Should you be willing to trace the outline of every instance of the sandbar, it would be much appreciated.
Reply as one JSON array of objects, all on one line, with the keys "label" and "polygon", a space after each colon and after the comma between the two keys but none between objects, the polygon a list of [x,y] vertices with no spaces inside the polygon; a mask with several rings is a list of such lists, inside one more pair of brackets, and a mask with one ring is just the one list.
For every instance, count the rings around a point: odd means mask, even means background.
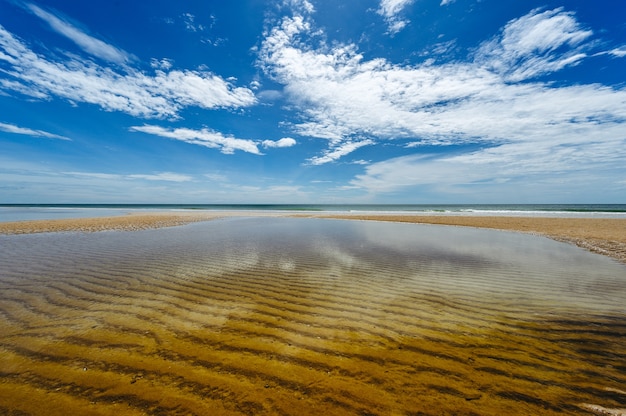
[{"label": "sandbar", "polygon": [[287,217],[303,217],[354,220],[384,221],[476,227],[529,233],[545,236],[559,241],[573,244],[596,253],[608,256],[626,264],[626,218],[573,218],[551,217],[489,216],[450,216],[444,215],[400,214],[304,213],[252,211],[212,211],[210,212],[176,212],[138,213],[109,217],[25,221],[9,222],[0,222],[0,234],[23,234],[47,232],[92,232],[110,230],[134,231],[154,228],[169,227],[233,216],[252,217],[260,216]]},{"label": "sandbar", "polygon": [[147,229],[177,226],[200,221],[209,220],[216,217],[214,215],[195,213],[151,213],[149,214],[132,214],[108,217],[76,218],[45,220],[36,220],[5,222],[0,222],[0,234],[25,234],[55,232],[86,232],[109,231],[135,231]]}]

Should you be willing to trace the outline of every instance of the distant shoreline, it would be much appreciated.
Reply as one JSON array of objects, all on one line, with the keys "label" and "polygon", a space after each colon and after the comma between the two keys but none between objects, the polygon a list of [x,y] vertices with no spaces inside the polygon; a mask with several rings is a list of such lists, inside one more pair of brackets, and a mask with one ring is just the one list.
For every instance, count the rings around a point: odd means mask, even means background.
[{"label": "distant shoreline", "polygon": [[8,235],[53,232],[93,232],[109,230],[130,231],[176,226],[227,217],[261,217],[265,216],[278,217],[319,218],[349,220],[385,221],[485,228],[536,234],[579,246],[590,251],[601,254],[626,263],[626,218],[577,218],[526,216],[489,216],[485,215],[477,216],[423,215],[388,213],[345,213],[315,212],[299,213],[291,211],[280,212],[272,211],[245,211],[202,211],[139,213],[109,217],[81,218],[4,222],[0,222],[0,234]]},{"label": "distant shoreline", "polygon": [[288,213],[350,214],[421,215],[472,216],[512,216],[557,217],[612,218],[626,218],[626,204],[0,204],[0,222],[47,219],[106,217],[135,213],[151,214],[163,212],[176,213],[203,213],[244,212],[263,213],[268,212],[281,214]]}]

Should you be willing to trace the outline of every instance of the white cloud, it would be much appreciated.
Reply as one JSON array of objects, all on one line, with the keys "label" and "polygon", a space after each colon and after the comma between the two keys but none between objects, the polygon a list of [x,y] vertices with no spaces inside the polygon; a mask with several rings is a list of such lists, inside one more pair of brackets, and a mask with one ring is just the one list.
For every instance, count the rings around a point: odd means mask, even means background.
[{"label": "white cloud", "polygon": [[311,2],[307,0],[284,0],[282,5],[291,9],[299,11],[303,13],[310,14],[315,12],[315,9]]},{"label": "white cloud", "polygon": [[206,109],[249,106],[257,102],[251,89],[238,87],[218,76],[206,71],[176,70],[166,70],[168,61],[162,61],[161,69],[156,69],[153,76],[127,67],[122,71],[100,66],[91,61],[73,57],[61,62],[35,53],[0,25],[0,62],[4,65],[3,73],[4,77],[0,80],[0,91],[13,91],[39,99],[48,99],[53,96],[59,97],[75,103],[88,103],[97,105],[107,111],[120,111],[135,116],[147,118],[177,118],[180,110],[185,107],[194,106]]},{"label": "white cloud", "polygon": [[204,27],[201,25],[197,25],[195,22],[195,17],[193,14],[189,13],[182,13],[181,17],[185,26],[186,30],[192,32],[203,31]]},{"label": "white cloud", "polygon": [[192,180],[192,177],[187,175],[169,172],[164,172],[156,174],[135,174],[126,176],[130,179],[141,179],[153,181],[183,182],[187,182]]},{"label": "white cloud", "polygon": [[621,58],[622,57],[626,57],[626,48],[625,46],[621,46],[623,47],[612,49],[614,50],[609,51],[609,54],[613,55],[613,56]]},{"label": "white cloud", "polygon": [[157,69],[165,71],[169,71],[173,66],[173,61],[170,59],[165,59],[165,58],[160,60],[154,59],[151,60],[151,67]]},{"label": "white cloud", "polygon": [[276,90],[264,90],[257,93],[257,97],[261,100],[266,102],[270,102],[278,100],[282,98],[284,94],[280,91]]},{"label": "white cloud", "polygon": [[171,172],[165,172],[146,174],[129,174],[125,175],[121,174],[114,174],[90,172],[62,172],[63,175],[86,178],[110,180],[145,180],[154,181],[177,182],[188,182],[193,180],[192,176]]},{"label": "white cloud", "polygon": [[237,171],[216,171],[205,174],[194,175],[174,172],[159,172],[111,173],[80,171],[65,171],[54,166],[54,162],[42,164],[41,161],[16,160],[0,152],[0,194],[5,203],[37,203],[43,200],[53,203],[72,203],[79,201],[94,203],[104,203],[123,200],[129,203],[162,203],[169,200],[179,203],[196,204],[203,201],[219,204],[261,204],[292,203],[297,200],[303,203],[320,203],[320,194],[312,194],[285,178],[273,178],[270,185],[265,177],[253,177]]},{"label": "white cloud", "polygon": [[239,150],[250,153],[259,155],[261,154],[257,146],[257,143],[251,140],[244,139],[240,139],[207,129],[196,130],[185,128],[180,128],[170,129],[152,125],[146,125],[142,126],[134,126],[129,129],[130,131],[147,133],[161,137],[177,140],[192,144],[210,148],[216,148],[225,154],[232,154],[235,150]]},{"label": "white cloud", "polygon": [[388,25],[388,32],[392,35],[396,34],[409,24],[409,21],[398,17],[405,8],[414,2],[414,0],[381,0],[377,13],[383,17]]},{"label": "white cloud", "polygon": [[368,140],[355,141],[345,142],[338,145],[328,150],[321,156],[314,157],[308,160],[313,165],[320,165],[331,162],[335,161],[348,154],[362,147],[374,144],[374,141],[368,139]]},{"label": "white cloud", "polygon": [[[375,194],[393,193],[417,187],[421,189],[434,188],[449,194],[464,192],[469,198],[477,185],[482,189],[480,198],[487,197],[487,189],[492,188],[494,201],[519,200],[545,195],[554,200],[573,192],[579,198],[583,196],[599,200],[607,197],[607,191],[615,189],[626,172],[622,162],[626,159],[626,137],[621,139],[595,140],[580,144],[540,142],[507,144],[455,155],[425,154],[405,156],[371,164],[365,168],[365,172],[350,182],[353,187]],[[575,183],[576,187],[562,187],[563,183]]]},{"label": "white cloud", "polygon": [[309,160],[313,165],[335,161],[372,140],[381,141],[404,139],[424,146],[481,143],[488,148],[518,143],[546,149],[576,147],[592,142],[604,143],[606,147],[616,146],[623,138],[626,119],[626,89],[596,84],[557,86],[539,81],[535,78],[576,64],[586,56],[585,49],[592,47],[592,31],[580,27],[572,13],[557,9],[549,11],[533,10],[527,15],[509,22],[498,36],[483,44],[464,62],[458,60],[443,64],[398,65],[383,59],[365,60],[351,44],[320,45],[317,49],[311,48],[309,39],[317,33],[311,21],[299,15],[285,19],[267,35],[259,52],[261,67],[276,81],[283,84],[286,98],[300,113],[301,121],[290,125],[298,134],[328,140],[329,146],[323,154]]},{"label": "white cloud", "polygon": [[443,6],[451,4],[455,2],[457,0],[441,0],[440,6]]},{"label": "white cloud", "polygon": [[27,128],[17,126],[12,124],[2,123],[0,121],[0,131],[2,131],[15,134],[26,135],[34,137],[38,137],[52,139],[57,139],[71,141],[71,139],[63,136],[47,132],[42,130],[38,130]]},{"label": "white cloud", "polygon": [[25,5],[27,9],[40,18],[48,23],[52,29],[71,40],[89,54],[105,60],[119,64],[125,64],[131,60],[131,55],[117,48],[87,34],[81,31],[71,24],[48,12],[33,4],[27,3]]},{"label": "white cloud", "polygon": [[295,145],[296,145],[296,140],[292,138],[286,137],[287,138],[282,138],[276,141],[268,140],[264,140],[262,143],[263,146],[267,148],[282,148],[291,147]]},{"label": "white cloud", "polygon": [[228,178],[225,175],[217,173],[210,173],[202,175],[211,181],[213,182],[222,183],[228,182]]},{"label": "white cloud", "polygon": [[69,171],[67,172],[62,172],[60,174],[74,177],[78,177],[98,179],[109,180],[121,180],[124,178],[123,175],[103,173],[91,172],[83,172]]},{"label": "white cloud", "polygon": [[[507,81],[521,81],[551,72],[555,72],[567,66],[574,65],[586,57],[582,43],[592,35],[592,31],[583,29],[577,22],[573,13],[558,9],[541,12],[537,9],[520,18],[510,21],[505,27],[500,35],[492,40],[483,44],[477,53],[476,60],[480,65],[505,77]],[[570,48],[562,53],[555,53],[558,49],[565,47]]]},{"label": "white cloud", "polygon": [[[193,14],[188,12],[180,14],[180,19],[184,26],[186,31],[191,32],[205,32],[211,29],[214,25],[216,21],[216,17],[211,14],[202,16],[200,20],[202,20],[206,23],[203,24],[198,22],[199,19]],[[204,39],[201,41],[212,44],[217,42],[209,39]],[[224,40],[217,40],[218,43]],[[172,23],[174,23],[174,19],[172,19]]]}]

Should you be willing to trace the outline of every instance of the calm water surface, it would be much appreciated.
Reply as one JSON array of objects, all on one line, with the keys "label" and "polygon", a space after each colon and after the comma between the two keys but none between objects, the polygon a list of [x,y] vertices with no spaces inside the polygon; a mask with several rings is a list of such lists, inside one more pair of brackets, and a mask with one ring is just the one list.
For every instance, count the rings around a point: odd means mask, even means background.
[{"label": "calm water surface", "polygon": [[587,414],[626,407],[626,267],[610,259],[541,237],[498,231],[425,225],[289,218],[232,218],[172,228],[134,232],[67,233],[0,236],[0,413],[22,412],[34,414],[347,414]]}]

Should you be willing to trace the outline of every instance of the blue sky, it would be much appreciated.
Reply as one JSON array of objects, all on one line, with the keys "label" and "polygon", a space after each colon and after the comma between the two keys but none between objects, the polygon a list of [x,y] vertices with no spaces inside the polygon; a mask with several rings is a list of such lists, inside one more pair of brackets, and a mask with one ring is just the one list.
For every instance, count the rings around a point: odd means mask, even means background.
[{"label": "blue sky", "polygon": [[626,2],[610,0],[587,1],[417,0],[154,1],[69,0],[43,1],[0,0],[0,203],[626,203]]}]

